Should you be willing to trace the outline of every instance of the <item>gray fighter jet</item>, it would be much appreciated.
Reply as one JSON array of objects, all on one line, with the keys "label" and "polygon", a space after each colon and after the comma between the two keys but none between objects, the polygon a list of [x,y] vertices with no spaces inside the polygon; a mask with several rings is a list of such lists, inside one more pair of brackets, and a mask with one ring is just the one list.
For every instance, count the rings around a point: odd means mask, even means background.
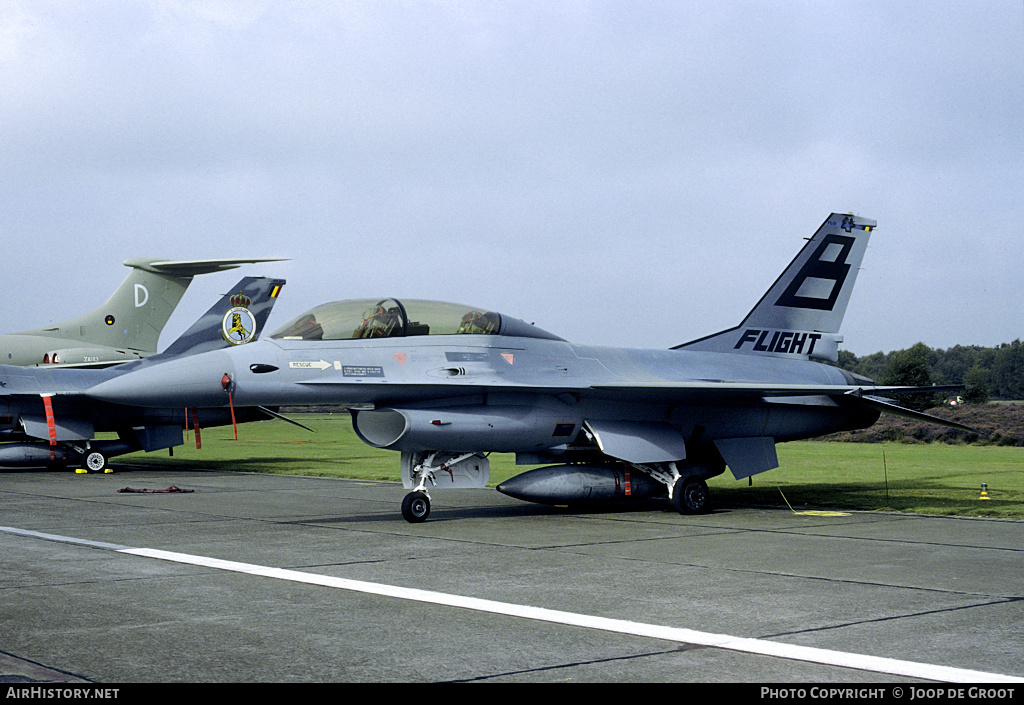
[{"label": "gray fighter jet", "polygon": [[498,491],[528,501],[561,504],[667,496],[678,512],[705,512],[709,500],[706,479],[730,469],[737,480],[778,467],[775,443],[870,426],[883,411],[961,428],[965,427],[900,407],[884,396],[938,389],[886,387],[824,363],[837,358],[839,329],[874,221],[851,215],[831,214],[739,326],[668,350],[618,349],[575,345],[532,325],[482,308],[422,300],[369,299],[325,304],[303,314],[258,343],[147,365],[80,390],[80,397],[111,405],[224,408],[229,391],[236,405],[247,407],[334,403],[350,405],[355,432],[367,445],[400,451],[402,479],[409,490],[401,510],[409,522],[425,521],[430,509],[430,488],[484,487],[489,478],[488,452],[515,453],[518,465],[543,465],[500,484]]},{"label": "gray fighter jet", "polygon": [[[273,410],[226,406],[215,408],[162,407],[145,401],[140,405],[110,404],[87,397],[82,392],[101,383],[168,360],[185,360],[214,351],[246,345],[258,338],[285,282],[280,279],[249,277],[243,278],[163,353],[101,369],[62,369],[0,365],[0,467],[81,465],[92,471],[103,470],[109,457],[142,450],[153,451],[182,445],[184,427],[195,428],[198,443],[200,428],[277,417]],[[187,398],[188,380],[181,379],[182,391]]]},{"label": "gray fighter jet", "polygon": [[133,258],[123,261],[132,270],[106,303],[93,311],[64,322],[18,333],[0,335],[0,363],[23,366],[72,367],[101,367],[147,357],[156,353],[160,334],[195,275],[235,269],[241,265],[279,260],[255,259],[220,259],[176,261],[147,258]]}]

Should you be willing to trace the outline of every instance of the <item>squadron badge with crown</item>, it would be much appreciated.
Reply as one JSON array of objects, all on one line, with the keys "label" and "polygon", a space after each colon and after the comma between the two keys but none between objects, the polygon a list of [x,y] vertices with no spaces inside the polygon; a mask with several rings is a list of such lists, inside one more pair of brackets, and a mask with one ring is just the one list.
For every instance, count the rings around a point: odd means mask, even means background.
[{"label": "squadron badge with crown", "polygon": [[251,311],[247,308],[251,302],[251,298],[240,292],[230,298],[232,308],[227,311],[222,321],[222,333],[225,340],[232,345],[240,345],[250,342],[255,337],[257,325],[255,318]]}]

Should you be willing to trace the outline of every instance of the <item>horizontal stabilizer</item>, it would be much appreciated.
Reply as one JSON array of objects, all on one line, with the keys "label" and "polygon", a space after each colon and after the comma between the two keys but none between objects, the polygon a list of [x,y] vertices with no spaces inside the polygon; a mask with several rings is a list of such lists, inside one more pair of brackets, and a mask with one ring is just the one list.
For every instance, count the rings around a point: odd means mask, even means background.
[{"label": "horizontal stabilizer", "polygon": [[[890,400],[875,396],[855,393],[851,392],[848,396],[858,400],[862,404],[886,413],[955,429],[987,436],[985,432],[959,423],[897,405]],[[922,392],[932,388],[921,388]]]},{"label": "horizontal stabilizer", "polygon": [[881,394],[885,396],[893,395],[916,394],[946,394],[961,393],[969,390],[971,387],[963,385],[934,385],[930,386],[878,386],[870,388],[869,396],[875,394]]},{"label": "horizontal stabilizer", "polygon": [[151,258],[128,258],[122,263],[126,266],[155,273],[183,277],[190,277],[203,274],[225,271],[237,268],[243,265],[269,262],[286,261],[279,259],[214,259],[192,260],[163,260]]}]

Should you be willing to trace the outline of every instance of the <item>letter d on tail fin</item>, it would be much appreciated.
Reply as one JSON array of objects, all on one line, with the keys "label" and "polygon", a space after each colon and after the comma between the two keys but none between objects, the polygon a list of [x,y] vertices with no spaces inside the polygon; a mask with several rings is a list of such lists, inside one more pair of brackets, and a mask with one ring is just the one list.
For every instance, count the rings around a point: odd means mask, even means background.
[{"label": "letter d on tail fin", "polygon": [[837,335],[867,246],[869,235],[876,225],[875,221],[857,216],[832,213],[739,326],[674,348],[679,349],[797,358],[836,359],[841,336]]}]

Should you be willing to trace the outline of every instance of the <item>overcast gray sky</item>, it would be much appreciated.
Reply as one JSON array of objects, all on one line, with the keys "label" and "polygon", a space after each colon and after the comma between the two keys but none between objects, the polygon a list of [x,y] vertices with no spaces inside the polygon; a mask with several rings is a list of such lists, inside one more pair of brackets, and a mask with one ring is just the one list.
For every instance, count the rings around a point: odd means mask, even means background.
[{"label": "overcast gray sky", "polygon": [[451,300],[499,310],[581,343],[663,348],[736,325],[830,212],[853,212],[879,221],[844,324],[845,348],[859,355],[913,345],[997,344],[1024,337],[1024,4],[1023,0],[675,1],[282,1],[202,0],[104,1],[0,0],[0,229],[5,302],[1,333],[68,319],[100,305],[127,274],[124,258],[288,257],[290,261],[197,278],[160,342],[163,348],[243,274],[265,274],[289,279],[269,325],[273,327],[325,300],[382,296]]}]

